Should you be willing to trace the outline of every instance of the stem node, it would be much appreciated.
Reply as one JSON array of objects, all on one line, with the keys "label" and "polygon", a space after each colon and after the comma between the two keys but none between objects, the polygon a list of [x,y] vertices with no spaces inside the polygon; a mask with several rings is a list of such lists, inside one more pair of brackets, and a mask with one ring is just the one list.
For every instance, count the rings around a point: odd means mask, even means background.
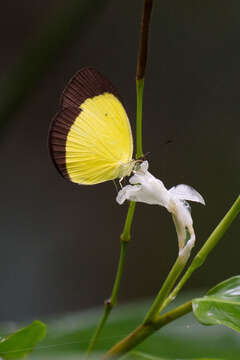
[{"label": "stem node", "polygon": [[111,298],[109,298],[104,301],[104,306],[107,308],[112,309],[114,305],[115,304],[112,304]]}]

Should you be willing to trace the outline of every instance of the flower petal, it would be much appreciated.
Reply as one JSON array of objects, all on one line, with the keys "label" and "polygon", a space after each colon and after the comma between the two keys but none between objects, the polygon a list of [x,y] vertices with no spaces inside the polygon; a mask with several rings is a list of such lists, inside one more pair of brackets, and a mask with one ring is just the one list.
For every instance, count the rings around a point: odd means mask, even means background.
[{"label": "flower petal", "polygon": [[124,203],[126,199],[127,200],[134,201],[138,201],[137,198],[137,194],[139,191],[141,186],[140,185],[130,186],[132,185],[128,185],[124,187],[118,192],[118,194],[116,200],[120,205]]},{"label": "flower petal", "polygon": [[203,198],[200,193],[196,191],[193,187],[184,184],[180,184],[176,186],[169,189],[169,193],[179,200],[186,200],[198,202],[204,205],[205,205],[205,202]]},{"label": "flower petal", "polygon": [[162,181],[154,177],[148,170],[148,162],[144,161],[140,166],[138,170],[135,171],[133,176],[129,179],[130,185],[125,186],[122,190],[120,190],[116,199],[119,204],[122,204],[126,199],[138,202],[142,202],[153,205],[160,205],[168,208],[169,199],[169,195],[168,191],[164,185]]}]

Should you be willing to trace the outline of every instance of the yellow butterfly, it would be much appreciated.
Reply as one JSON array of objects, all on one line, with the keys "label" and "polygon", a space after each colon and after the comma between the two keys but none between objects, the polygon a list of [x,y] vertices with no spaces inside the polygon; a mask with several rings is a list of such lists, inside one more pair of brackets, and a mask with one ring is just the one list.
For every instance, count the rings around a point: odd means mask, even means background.
[{"label": "yellow butterfly", "polygon": [[135,165],[136,161],[132,159],[133,151],[133,142],[130,124],[125,110],[119,99],[117,94],[111,83],[103,76],[93,68],[83,68],[72,77],[62,94],[60,105],[60,110],[53,119],[49,131],[49,142],[50,154],[57,169],[61,175],[75,183],[89,185],[95,184],[118,178],[122,178],[130,175]]}]

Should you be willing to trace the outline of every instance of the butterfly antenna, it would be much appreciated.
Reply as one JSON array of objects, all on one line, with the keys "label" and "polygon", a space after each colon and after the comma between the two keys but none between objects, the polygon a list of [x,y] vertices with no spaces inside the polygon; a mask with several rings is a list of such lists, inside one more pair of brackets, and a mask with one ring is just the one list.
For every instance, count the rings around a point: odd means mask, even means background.
[{"label": "butterfly antenna", "polygon": [[148,152],[144,154],[142,158],[143,161],[147,159],[147,156],[148,158],[151,153],[152,152],[150,152]]},{"label": "butterfly antenna", "polygon": [[138,162],[142,162],[146,160],[147,158],[147,157],[152,153],[148,152],[144,154],[135,161]]},{"label": "butterfly antenna", "polygon": [[113,180],[114,186],[117,193],[118,193],[118,189],[117,184],[114,178]]}]

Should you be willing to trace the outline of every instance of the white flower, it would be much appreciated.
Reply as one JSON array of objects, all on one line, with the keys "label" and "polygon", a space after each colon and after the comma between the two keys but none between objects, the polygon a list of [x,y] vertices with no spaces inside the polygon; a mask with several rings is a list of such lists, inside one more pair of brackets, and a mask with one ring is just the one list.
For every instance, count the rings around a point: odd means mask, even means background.
[{"label": "white flower", "polygon": [[187,185],[181,184],[171,188],[172,189],[167,190],[162,181],[154,177],[148,170],[148,162],[144,161],[139,167],[139,169],[134,171],[134,175],[129,179],[130,185],[124,187],[119,192],[116,199],[119,204],[122,204],[125,200],[129,200],[137,202],[141,202],[163,206],[172,214],[178,238],[179,250],[179,255],[187,256],[188,257],[195,242],[195,235],[193,227],[193,223],[190,210],[190,207],[186,200],[198,202],[204,205],[206,204],[202,196],[193,188]]}]

